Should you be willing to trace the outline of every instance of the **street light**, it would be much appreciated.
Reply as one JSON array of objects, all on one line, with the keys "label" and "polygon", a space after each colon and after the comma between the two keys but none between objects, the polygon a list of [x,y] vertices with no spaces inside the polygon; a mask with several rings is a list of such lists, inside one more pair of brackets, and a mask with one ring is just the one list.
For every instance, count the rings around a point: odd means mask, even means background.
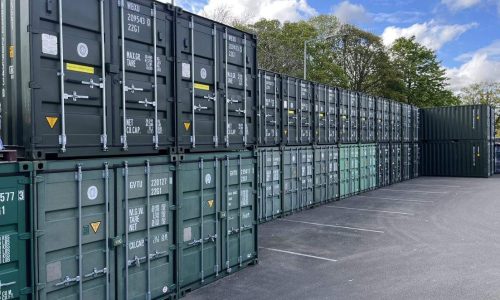
[{"label": "street light", "polygon": [[324,40],[334,37],[334,35],[330,35],[328,36],[320,37],[304,41],[304,80],[307,80],[307,44],[311,42],[321,41]]}]

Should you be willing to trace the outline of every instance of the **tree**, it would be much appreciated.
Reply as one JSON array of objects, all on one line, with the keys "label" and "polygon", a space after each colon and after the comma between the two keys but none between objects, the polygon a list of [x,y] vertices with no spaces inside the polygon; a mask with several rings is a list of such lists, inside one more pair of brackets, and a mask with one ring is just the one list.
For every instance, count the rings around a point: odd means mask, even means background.
[{"label": "tree", "polygon": [[[473,84],[463,89],[460,93],[460,98],[463,104],[473,105],[478,104],[485,104],[490,105],[496,107],[500,109],[500,82],[482,82]],[[496,122],[497,133],[497,137],[500,137],[500,111],[497,111]]]},{"label": "tree", "polygon": [[390,54],[394,65],[399,74],[404,84],[402,92],[406,103],[423,107],[454,105],[459,104],[459,99],[450,91],[446,89],[448,80],[445,76],[445,70],[437,59],[435,52],[416,42],[415,37],[410,38],[400,38],[395,41],[390,50]]}]

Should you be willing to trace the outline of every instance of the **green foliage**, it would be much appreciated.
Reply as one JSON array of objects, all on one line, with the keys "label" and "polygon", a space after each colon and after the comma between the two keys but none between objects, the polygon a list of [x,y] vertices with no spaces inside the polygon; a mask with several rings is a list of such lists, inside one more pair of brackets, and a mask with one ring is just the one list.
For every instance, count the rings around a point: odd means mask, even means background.
[{"label": "green foliage", "polygon": [[394,42],[390,50],[390,54],[394,65],[398,72],[404,84],[403,89],[404,102],[421,107],[446,106],[459,104],[459,99],[450,91],[446,89],[448,79],[445,76],[445,70],[437,59],[435,52],[416,42],[415,37],[410,38],[400,38]]},{"label": "green foliage", "polygon": [[[460,98],[463,104],[485,104],[490,105],[496,107],[500,107],[500,82],[483,82],[479,83],[473,84],[463,89],[460,93]],[[500,114],[497,114],[496,123],[497,133],[497,137],[500,137]]]}]

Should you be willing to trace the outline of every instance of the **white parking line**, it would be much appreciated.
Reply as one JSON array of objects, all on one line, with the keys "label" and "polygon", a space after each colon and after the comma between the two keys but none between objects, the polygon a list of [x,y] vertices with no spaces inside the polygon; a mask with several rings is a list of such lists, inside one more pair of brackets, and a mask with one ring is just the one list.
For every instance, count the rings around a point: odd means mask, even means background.
[{"label": "white parking line", "polygon": [[423,184],[405,183],[400,183],[397,185],[406,185],[417,186],[432,187],[436,187],[453,188],[461,188],[462,186],[447,185],[433,184]]},{"label": "white parking line", "polygon": [[283,250],[271,248],[261,247],[258,248],[263,249],[271,251],[283,253],[299,256],[311,258],[315,259],[328,261],[333,262],[337,262],[338,260],[321,257],[310,255],[299,253]]},{"label": "white parking line", "polygon": [[279,219],[282,221],[288,222],[305,224],[317,226],[326,227],[336,228],[352,230],[357,231],[369,232],[376,233],[380,233],[384,234],[385,232],[383,231],[368,229],[353,227],[344,226],[336,225],[325,224],[317,223],[302,221],[289,220],[285,219]]},{"label": "white parking line", "polygon": [[386,191],[390,191],[403,192],[416,193],[420,193],[437,194],[446,194],[449,192],[444,192],[430,191],[412,190],[394,189],[393,189],[384,188],[379,190]]},{"label": "white parking line", "polygon": [[382,197],[370,196],[358,195],[357,197],[365,198],[378,199],[393,201],[402,202],[408,202],[425,203],[434,203],[434,201],[421,200],[405,199],[392,198]]},{"label": "white parking line", "polygon": [[338,206],[326,206],[324,207],[341,209],[352,210],[363,211],[374,212],[378,212],[392,214],[406,215],[410,216],[414,216],[415,215],[411,213],[399,212],[391,211],[379,210],[367,209],[357,208]]}]

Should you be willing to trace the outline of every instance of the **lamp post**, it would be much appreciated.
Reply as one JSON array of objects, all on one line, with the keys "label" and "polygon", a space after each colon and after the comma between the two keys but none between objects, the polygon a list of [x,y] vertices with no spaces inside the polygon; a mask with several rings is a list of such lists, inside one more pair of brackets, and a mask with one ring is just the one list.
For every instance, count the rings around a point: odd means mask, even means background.
[{"label": "lamp post", "polygon": [[313,42],[321,41],[334,37],[334,35],[328,35],[330,36],[319,37],[312,39],[304,41],[304,64],[303,62],[304,68],[304,80],[307,80],[307,47],[308,43]]}]

